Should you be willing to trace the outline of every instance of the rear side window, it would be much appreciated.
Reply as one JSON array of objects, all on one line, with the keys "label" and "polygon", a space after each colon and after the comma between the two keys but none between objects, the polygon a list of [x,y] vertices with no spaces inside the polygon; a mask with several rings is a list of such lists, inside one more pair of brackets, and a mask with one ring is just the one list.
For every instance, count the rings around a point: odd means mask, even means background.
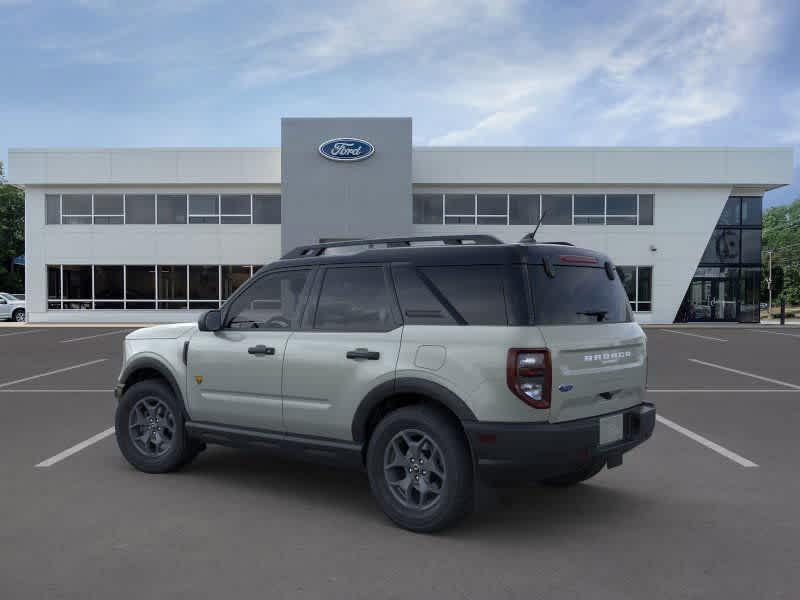
[{"label": "rear side window", "polygon": [[458,324],[450,313],[419,276],[415,268],[410,266],[392,266],[392,272],[404,322],[408,325],[453,325]]},{"label": "rear side window", "polygon": [[502,269],[496,266],[443,266],[441,267],[423,267],[419,269],[423,277],[428,279],[437,293],[447,301],[467,325],[507,325],[508,321],[501,277]]},{"label": "rear side window", "polygon": [[553,277],[549,277],[542,265],[529,266],[530,279],[533,290],[535,323],[539,325],[556,325],[628,322],[632,320],[628,298],[624,288],[617,274],[610,281],[604,268],[580,266],[551,266]]},{"label": "rear side window", "polygon": [[394,327],[391,309],[392,298],[389,293],[383,267],[345,267],[326,269],[315,316],[314,328],[320,330],[353,331],[388,331]]}]

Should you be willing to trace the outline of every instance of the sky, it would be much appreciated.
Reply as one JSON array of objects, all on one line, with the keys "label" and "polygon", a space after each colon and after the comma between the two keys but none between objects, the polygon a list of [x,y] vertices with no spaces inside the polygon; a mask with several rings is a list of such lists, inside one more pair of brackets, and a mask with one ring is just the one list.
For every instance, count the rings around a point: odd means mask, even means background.
[{"label": "sky", "polygon": [[794,0],[746,0],[574,1],[524,2],[513,0],[360,0],[269,2],[197,0],[0,0],[0,160],[6,162],[8,147],[279,146],[281,116],[412,116],[414,145],[649,146],[792,146],[795,150],[795,184],[766,194],[766,205],[789,202],[800,195],[800,4]]}]

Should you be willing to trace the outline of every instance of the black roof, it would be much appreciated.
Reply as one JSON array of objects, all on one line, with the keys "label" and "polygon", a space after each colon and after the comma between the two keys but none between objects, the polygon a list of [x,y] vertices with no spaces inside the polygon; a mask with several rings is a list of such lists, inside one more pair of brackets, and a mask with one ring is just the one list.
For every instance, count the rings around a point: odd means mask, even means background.
[{"label": "black roof", "polygon": [[382,263],[393,262],[402,262],[425,266],[446,265],[541,263],[545,258],[552,264],[581,264],[601,267],[610,260],[604,254],[562,242],[544,243],[505,243],[491,236],[473,235],[465,236],[404,237],[346,241],[298,247],[288,253],[278,261],[270,264],[269,268],[306,265]]}]

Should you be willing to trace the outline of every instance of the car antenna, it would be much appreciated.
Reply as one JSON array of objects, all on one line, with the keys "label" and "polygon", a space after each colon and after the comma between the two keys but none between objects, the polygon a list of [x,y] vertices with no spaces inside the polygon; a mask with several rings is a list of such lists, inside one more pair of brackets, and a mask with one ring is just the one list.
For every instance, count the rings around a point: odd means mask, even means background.
[{"label": "car antenna", "polygon": [[525,235],[520,241],[522,243],[536,243],[535,236],[547,213],[545,209],[542,213],[533,232]]}]

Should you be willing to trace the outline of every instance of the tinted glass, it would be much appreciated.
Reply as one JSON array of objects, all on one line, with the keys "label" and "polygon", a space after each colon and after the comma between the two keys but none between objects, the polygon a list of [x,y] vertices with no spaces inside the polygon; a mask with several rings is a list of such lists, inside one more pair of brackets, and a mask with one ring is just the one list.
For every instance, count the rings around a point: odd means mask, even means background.
[{"label": "tinted glass", "polygon": [[94,268],[94,283],[95,299],[122,300],[124,296],[123,287],[123,266],[112,266],[104,265],[100,266],[96,265]]},{"label": "tinted glass", "polygon": [[253,196],[253,223],[260,224],[277,224],[281,223],[281,195],[257,195]]},{"label": "tinted glass", "polygon": [[757,226],[761,226],[762,222],[762,197],[743,197],[741,207],[742,225]]},{"label": "tinted glass", "polygon": [[302,292],[308,278],[309,270],[304,269],[271,274],[260,277],[233,301],[227,315],[227,327],[239,329],[263,328],[272,329],[284,329],[296,327],[301,307]]},{"label": "tinted glass", "polygon": [[509,201],[509,222],[513,225],[537,225],[539,217],[539,194],[534,195],[511,195]]},{"label": "tinted glass", "polygon": [[125,210],[126,216],[124,221],[128,224],[155,224],[155,196],[151,194],[127,194],[125,198]]},{"label": "tinted glass", "polygon": [[123,194],[94,194],[94,215],[123,215]]},{"label": "tinted glass", "polygon": [[751,230],[741,230],[741,263],[761,263],[761,229]]},{"label": "tinted glass", "polygon": [[65,299],[91,299],[92,295],[91,274],[91,266],[85,265],[63,265],[63,290]]},{"label": "tinted glass", "polygon": [[57,194],[48,194],[45,196],[46,206],[46,224],[60,224],[60,196]]},{"label": "tinted glass", "polygon": [[718,229],[713,232],[710,240],[700,262],[721,263],[739,263],[740,230],[732,229]]},{"label": "tinted glass", "polygon": [[391,306],[392,299],[387,288],[383,267],[353,267],[349,268],[334,268],[326,270],[315,317],[314,328],[324,330],[385,331],[392,327]]},{"label": "tinted glass", "polygon": [[250,207],[250,194],[223,194],[221,197],[221,213],[229,215],[247,215],[249,223]]},{"label": "tinted glass", "polygon": [[636,195],[632,194],[627,194],[623,195],[617,194],[609,194],[606,198],[606,213],[609,215],[631,215],[635,216],[637,212],[637,202]]},{"label": "tinted glass", "polygon": [[740,197],[729,197],[719,219],[718,225],[738,225],[740,222]]},{"label": "tinted glass", "polygon": [[570,195],[542,195],[542,211],[544,215],[543,224],[566,224],[568,225],[572,223],[572,199]]},{"label": "tinted glass", "polygon": [[457,323],[428,287],[420,278],[414,267],[393,267],[392,272],[404,322],[408,325],[453,325]]},{"label": "tinted glass", "polygon": [[[126,293],[127,299],[134,300],[151,300],[155,298],[155,268],[152,264],[145,266],[126,266]],[[142,305],[141,308],[154,308],[148,304],[147,306]]]},{"label": "tinted glass", "polygon": [[575,215],[604,215],[604,206],[605,200],[603,195],[574,195],[574,211]]},{"label": "tinted glass", "polygon": [[742,268],[740,279],[740,294],[739,317],[739,322],[758,322],[760,311],[759,307],[760,295],[760,268]]},{"label": "tinted glass", "polygon": [[63,215],[92,215],[92,198],[90,194],[62,194],[62,207]]},{"label": "tinted glass", "polygon": [[187,221],[187,200],[186,195],[180,194],[158,194],[158,224],[185,224]]},{"label": "tinted glass", "polygon": [[545,272],[543,266],[530,266],[529,270],[533,287],[535,322],[540,325],[563,324],[586,324],[627,322],[632,320],[628,297],[618,277],[610,281],[604,268],[569,266],[552,266],[554,277],[549,277]]},{"label": "tinted glass", "polygon": [[508,322],[499,268],[495,266],[448,266],[446,267],[428,267],[419,269],[431,282],[438,292],[449,302],[468,325],[507,325]]},{"label": "tinted glass", "polygon": [[189,213],[192,215],[217,215],[219,212],[219,200],[217,194],[194,194],[189,196]]},{"label": "tinted glass", "polygon": [[48,299],[61,299],[61,282],[60,267],[57,265],[48,265],[47,270],[48,292]]},{"label": "tinted glass", "polygon": [[475,197],[471,194],[445,194],[445,213],[448,215],[471,215],[475,214]]},{"label": "tinted glass", "polygon": [[507,196],[504,194],[477,194],[477,210],[479,215],[501,215],[506,216],[508,207],[507,204]]},{"label": "tinted glass", "polygon": [[241,285],[250,278],[250,265],[236,266],[221,266],[222,276],[222,296],[223,300],[228,298]]},{"label": "tinted glass", "polygon": [[652,299],[652,267],[646,267],[640,266],[638,269],[638,298],[639,302],[650,302]]},{"label": "tinted glass", "polygon": [[189,296],[190,300],[214,300],[218,298],[219,294],[219,274],[218,267],[214,265],[189,265]]},{"label": "tinted glass", "polygon": [[169,300],[178,301],[187,299],[187,266],[183,265],[172,266],[166,265],[161,265],[158,269],[159,273],[158,278],[158,282],[159,300]]},{"label": "tinted glass", "polygon": [[654,195],[650,194],[640,194],[638,198],[639,206],[639,225],[653,225],[654,221]]},{"label": "tinted glass", "polygon": [[617,273],[623,285],[629,300],[633,303],[636,299],[636,267],[630,266],[616,266]]},{"label": "tinted glass", "polygon": [[413,223],[418,224],[441,224],[443,221],[443,202],[441,194],[413,194]]},{"label": "tinted glass", "polygon": [[445,224],[466,224],[470,225],[475,224],[475,217],[471,216],[452,217],[448,216],[445,219]]}]

